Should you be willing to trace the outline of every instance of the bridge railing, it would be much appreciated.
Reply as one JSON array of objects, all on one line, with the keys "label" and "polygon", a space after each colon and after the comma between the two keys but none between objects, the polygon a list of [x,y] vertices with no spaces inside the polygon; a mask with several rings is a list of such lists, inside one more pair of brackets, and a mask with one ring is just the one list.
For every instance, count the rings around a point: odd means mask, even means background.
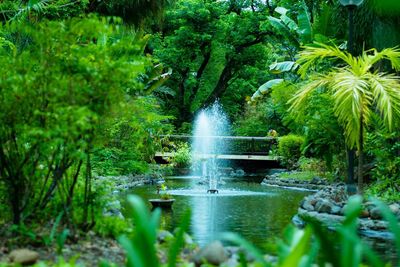
[{"label": "bridge railing", "polygon": [[[222,154],[243,155],[247,154],[256,155],[269,155],[271,151],[275,149],[278,142],[278,138],[274,137],[259,137],[237,136],[207,136],[204,138],[212,138],[217,140],[217,144],[221,149],[218,151]],[[192,143],[194,138],[193,136],[189,135],[165,135],[161,137],[169,141],[163,143],[163,151],[168,151],[174,148],[167,147],[177,142],[183,142]]]}]

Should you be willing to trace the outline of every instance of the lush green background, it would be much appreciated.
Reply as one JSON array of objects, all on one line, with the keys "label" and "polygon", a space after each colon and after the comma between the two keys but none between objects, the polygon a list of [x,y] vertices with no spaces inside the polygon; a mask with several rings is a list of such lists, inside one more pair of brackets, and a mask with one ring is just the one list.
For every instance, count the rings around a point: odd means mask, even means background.
[{"label": "lush green background", "polygon": [[[55,220],[76,234],[81,230],[94,229],[104,235],[115,235],[126,226],[125,222],[103,219],[102,212],[110,197],[111,180],[101,184],[96,177],[115,175],[159,175],[152,165],[154,154],[166,144],[178,151],[171,163],[176,167],[186,167],[191,158],[187,144],[175,145],[163,135],[190,133],[193,120],[199,110],[219,100],[231,121],[233,134],[247,136],[281,136],[278,148],[270,152],[282,157],[282,163],[291,169],[304,169],[342,181],[346,179],[346,148],[358,148],[359,170],[363,170],[360,188],[366,183],[365,195],[377,196],[388,201],[399,201],[400,139],[398,130],[400,97],[394,88],[398,88],[398,78],[393,76],[399,71],[399,50],[385,50],[380,54],[374,51],[396,46],[400,43],[399,23],[400,11],[394,0],[365,0],[363,5],[355,10],[355,55],[360,55],[358,63],[367,66],[362,73],[345,52],[347,45],[347,10],[334,0],[219,1],[215,0],[135,1],[53,0],[3,0],[0,4],[0,154],[0,224],[15,232],[41,241],[49,239],[28,234],[38,225],[50,226]],[[368,99],[359,105],[338,105],[348,87],[361,89],[360,99]],[[369,82],[369,86],[335,86],[338,76],[348,85],[355,80]],[[382,61],[378,64],[369,60],[373,57]],[[354,76],[342,77],[349,70]]]}]

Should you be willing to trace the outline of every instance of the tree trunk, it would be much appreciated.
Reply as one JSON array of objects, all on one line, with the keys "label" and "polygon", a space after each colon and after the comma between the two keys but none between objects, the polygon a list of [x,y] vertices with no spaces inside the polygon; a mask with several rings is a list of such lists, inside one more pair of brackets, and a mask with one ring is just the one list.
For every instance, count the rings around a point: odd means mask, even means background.
[{"label": "tree trunk", "polygon": [[360,125],[359,142],[359,147],[358,151],[359,155],[358,162],[358,193],[361,194],[363,193],[363,184],[364,186],[363,179],[363,156],[364,158],[363,151],[363,115],[361,111],[360,121]]},{"label": "tree trunk", "polygon": [[186,105],[185,100],[185,82],[188,77],[189,72],[189,68],[187,68],[180,74],[182,75],[182,79],[178,86],[177,104],[178,110],[177,126],[181,126],[183,122],[185,122],[189,112],[189,107]]},{"label": "tree trunk", "polygon": [[210,105],[217,99],[222,96],[222,95],[226,90],[227,89],[229,80],[232,78],[232,74],[234,70],[234,68],[235,62],[231,61],[227,61],[227,62],[221,74],[216,86],[208,97],[203,103],[201,107],[202,108],[204,108]]},{"label": "tree trunk", "polygon": [[18,225],[20,224],[21,217],[20,202],[20,194],[19,190],[18,185],[13,183],[12,186],[13,187],[12,190],[13,194],[11,197],[11,202],[13,217],[13,224]]}]

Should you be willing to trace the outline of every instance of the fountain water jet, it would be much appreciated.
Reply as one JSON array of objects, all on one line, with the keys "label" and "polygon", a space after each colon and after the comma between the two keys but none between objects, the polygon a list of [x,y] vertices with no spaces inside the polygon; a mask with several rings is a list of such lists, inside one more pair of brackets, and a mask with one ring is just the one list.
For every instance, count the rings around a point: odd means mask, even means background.
[{"label": "fountain water jet", "polygon": [[227,117],[223,111],[221,105],[216,101],[211,107],[201,110],[195,120],[193,137],[192,148],[194,163],[196,166],[200,162],[201,168],[200,173],[202,180],[208,181],[208,193],[218,193],[218,184],[220,181],[220,176],[218,169],[220,166],[220,162],[217,156],[227,150],[226,149],[227,144],[220,138],[215,137],[229,135],[229,122]]}]

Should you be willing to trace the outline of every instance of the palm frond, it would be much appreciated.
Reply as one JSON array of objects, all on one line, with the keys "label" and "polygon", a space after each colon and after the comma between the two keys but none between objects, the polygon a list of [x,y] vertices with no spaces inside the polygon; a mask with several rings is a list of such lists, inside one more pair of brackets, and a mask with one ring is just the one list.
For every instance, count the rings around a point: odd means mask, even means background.
[{"label": "palm frond", "polygon": [[400,48],[388,48],[379,52],[375,49],[371,49],[363,52],[361,56],[357,57],[353,57],[349,53],[341,51],[338,47],[321,44],[316,43],[316,46],[308,46],[298,55],[300,56],[297,62],[300,66],[298,72],[304,78],[310,69],[324,59],[335,60],[339,59],[345,62],[347,66],[339,68],[332,68],[330,72],[321,74],[312,78],[290,101],[292,111],[296,108],[300,107],[306,104],[308,95],[315,89],[320,86],[325,85],[331,92],[335,101],[334,110],[339,122],[342,124],[345,130],[346,142],[350,148],[356,147],[361,148],[360,140],[361,128],[368,125],[375,111],[374,109],[378,110],[386,126],[391,130],[394,126],[396,119],[400,119],[400,77],[393,75],[382,73],[374,73],[371,71],[375,64],[382,60],[387,60],[391,62],[393,68],[400,71]]},{"label": "palm frond", "polygon": [[340,59],[352,67],[355,63],[355,58],[350,54],[344,51],[342,51],[336,46],[332,46],[319,43],[313,43],[317,46],[305,46],[303,51],[299,52],[299,58],[297,62],[300,66],[298,72],[303,79],[306,74],[310,69],[312,67],[318,63],[318,61],[325,59],[333,60]]},{"label": "palm frond", "polygon": [[347,142],[350,147],[359,147],[359,142],[358,138],[361,127],[361,115],[363,122],[368,122],[371,115],[372,94],[368,89],[368,83],[363,78],[356,75],[350,71],[344,69],[333,74],[331,78],[332,81],[330,85],[335,101],[335,114],[338,118],[339,122],[344,125],[346,138]]},{"label": "palm frond", "polygon": [[52,0],[29,0],[26,5],[26,6],[20,9],[11,20],[12,21],[17,20],[17,21],[22,19],[26,17],[33,11],[37,13],[40,13],[44,11],[49,5],[51,1]]},{"label": "palm frond", "polygon": [[378,73],[376,74],[368,74],[367,78],[370,84],[371,90],[374,97],[374,102],[379,112],[382,117],[385,124],[390,131],[393,127],[393,122],[395,117],[400,117],[400,77],[395,75],[382,73]]},{"label": "palm frond", "polygon": [[310,95],[312,91],[313,91],[318,88],[326,85],[329,83],[329,79],[327,79],[321,76],[316,76],[312,81],[306,84],[302,87],[296,93],[288,102],[288,104],[291,104],[289,111],[292,112],[296,110],[297,109],[301,109],[303,105],[305,105],[307,101],[305,101]]},{"label": "palm frond", "polygon": [[[368,60],[371,65],[371,66],[384,59],[388,60],[391,64],[392,68],[399,72],[400,68],[400,49],[397,47],[393,48],[386,48],[379,52],[375,49],[372,49],[367,51],[363,53],[363,58],[368,58]],[[367,52],[372,52],[372,55],[368,55],[370,54]]]}]

